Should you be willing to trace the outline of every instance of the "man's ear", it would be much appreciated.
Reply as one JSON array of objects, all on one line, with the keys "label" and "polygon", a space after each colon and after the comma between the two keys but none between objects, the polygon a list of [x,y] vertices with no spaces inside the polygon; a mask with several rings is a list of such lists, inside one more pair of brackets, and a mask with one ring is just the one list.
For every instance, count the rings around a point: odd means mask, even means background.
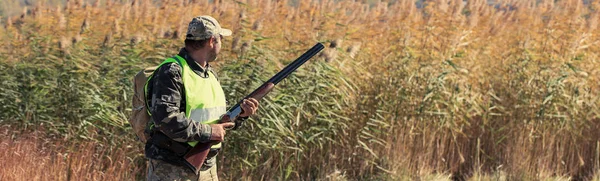
[{"label": "man's ear", "polygon": [[215,36],[211,37],[210,36],[208,43],[210,47],[210,48],[214,48],[216,41],[217,40],[213,37]]}]

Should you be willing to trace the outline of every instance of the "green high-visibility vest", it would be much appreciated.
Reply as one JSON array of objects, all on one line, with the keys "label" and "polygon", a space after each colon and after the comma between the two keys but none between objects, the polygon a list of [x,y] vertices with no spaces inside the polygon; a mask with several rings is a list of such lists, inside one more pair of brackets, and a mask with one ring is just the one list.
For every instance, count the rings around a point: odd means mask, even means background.
[{"label": "green high-visibility vest", "polygon": [[[177,62],[182,68],[182,80],[184,88],[186,103],[186,108],[185,113],[187,118],[190,118],[194,121],[206,124],[216,124],[220,119],[221,115],[226,114],[226,101],[224,92],[216,77],[212,72],[208,71],[208,78],[201,77],[198,75],[190,68],[185,59],[184,59],[178,55],[173,58],[169,58],[162,62],[158,67],[162,66],[163,64]],[[188,142],[189,146],[194,146],[199,142],[198,141]],[[212,148],[221,148],[221,143],[213,145]],[[145,90],[147,94],[147,87],[148,83],[147,82]]]}]

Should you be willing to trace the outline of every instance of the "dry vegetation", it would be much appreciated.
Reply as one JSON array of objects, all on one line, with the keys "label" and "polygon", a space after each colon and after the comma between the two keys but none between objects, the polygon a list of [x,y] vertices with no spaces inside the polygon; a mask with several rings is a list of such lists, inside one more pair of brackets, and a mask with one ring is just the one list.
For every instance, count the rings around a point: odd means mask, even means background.
[{"label": "dry vegetation", "polygon": [[134,174],[145,171],[142,168],[138,167],[129,159],[125,156],[137,150],[130,147],[113,147],[114,149],[92,142],[79,142],[75,144],[65,144],[62,142],[54,140],[50,141],[44,137],[44,133],[38,130],[31,132],[16,132],[9,126],[2,126],[0,135],[5,139],[0,140],[0,149],[4,150],[0,154],[0,160],[4,165],[0,172],[0,180],[125,180],[134,178]]},{"label": "dry vegetation", "polygon": [[[3,127],[0,159],[12,166],[0,168],[0,180],[27,178],[62,180],[66,178],[84,178],[92,180],[115,180],[143,178],[145,167],[141,153],[142,145],[135,142],[126,122],[130,104],[132,76],[143,67],[156,64],[177,52],[188,22],[194,15],[209,14],[220,20],[221,24],[234,30],[234,35],[226,40],[218,68],[230,100],[237,100],[316,42],[324,42],[329,46],[321,55],[283,83],[265,102],[260,114],[246,125],[244,130],[233,133],[220,159],[221,180],[436,180],[440,179],[465,180],[598,180],[600,164],[599,34],[600,4],[599,0],[507,0],[489,4],[482,0],[431,0],[418,7],[413,0],[383,1],[323,1],[223,0],[193,0],[161,1],[139,0],[123,3],[110,0],[87,2],[74,0],[61,7],[40,4],[28,8],[23,15],[2,19],[0,61],[0,123]],[[91,151],[73,152],[74,146]]]}]

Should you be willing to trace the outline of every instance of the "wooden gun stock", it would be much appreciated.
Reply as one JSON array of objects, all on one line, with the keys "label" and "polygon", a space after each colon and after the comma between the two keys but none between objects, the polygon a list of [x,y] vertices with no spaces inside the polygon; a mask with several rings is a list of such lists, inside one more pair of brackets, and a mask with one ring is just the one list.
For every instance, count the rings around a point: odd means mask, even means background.
[{"label": "wooden gun stock", "polygon": [[[264,96],[270,92],[274,86],[287,77],[299,67],[323,49],[324,49],[324,44],[318,43],[310,49],[271,78],[260,86],[247,96],[244,99],[250,98],[251,97],[257,100],[261,100]],[[211,143],[199,143],[183,156],[187,165],[197,174],[209,153],[211,147],[214,143],[210,142]],[[229,120],[233,120],[235,122],[235,126],[231,129],[238,129],[242,123],[241,121],[237,119],[242,112],[243,111],[240,106],[243,100],[242,98],[237,104],[230,108],[224,116],[228,116]]]}]

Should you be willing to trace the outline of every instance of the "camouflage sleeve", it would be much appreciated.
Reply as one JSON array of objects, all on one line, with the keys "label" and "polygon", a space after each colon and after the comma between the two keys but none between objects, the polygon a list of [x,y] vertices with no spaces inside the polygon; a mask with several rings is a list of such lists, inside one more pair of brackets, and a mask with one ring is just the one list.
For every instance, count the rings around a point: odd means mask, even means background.
[{"label": "camouflage sleeve", "polygon": [[194,121],[185,117],[185,98],[181,74],[181,67],[175,63],[170,63],[162,66],[156,71],[153,80],[153,84],[151,92],[151,98],[150,110],[152,114],[152,120],[154,120],[155,129],[160,131],[172,139],[179,142],[186,142],[193,141],[206,142],[210,141],[210,137],[212,130],[209,125]]}]

